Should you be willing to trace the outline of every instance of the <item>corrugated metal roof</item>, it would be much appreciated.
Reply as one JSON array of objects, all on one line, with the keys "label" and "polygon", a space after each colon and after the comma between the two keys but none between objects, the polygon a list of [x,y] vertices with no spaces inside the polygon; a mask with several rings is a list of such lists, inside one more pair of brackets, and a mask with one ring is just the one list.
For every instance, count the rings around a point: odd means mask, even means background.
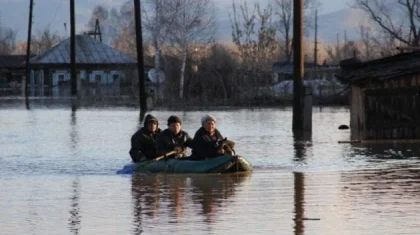
[{"label": "corrugated metal roof", "polygon": [[[94,39],[87,35],[76,35],[75,39],[76,43],[76,64],[96,64],[98,65],[103,64],[135,64],[138,62],[119,51],[99,41]],[[42,64],[46,65],[51,64],[70,64],[70,38],[67,39],[58,44],[43,54],[39,56],[32,58],[30,64]]]},{"label": "corrugated metal roof", "polygon": [[360,82],[372,79],[382,81],[384,80],[397,78],[408,75],[420,73],[420,52],[415,52],[411,53],[406,53],[380,59],[347,65],[342,67],[341,73],[336,74],[336,77],[343,82],[349,83]]}]

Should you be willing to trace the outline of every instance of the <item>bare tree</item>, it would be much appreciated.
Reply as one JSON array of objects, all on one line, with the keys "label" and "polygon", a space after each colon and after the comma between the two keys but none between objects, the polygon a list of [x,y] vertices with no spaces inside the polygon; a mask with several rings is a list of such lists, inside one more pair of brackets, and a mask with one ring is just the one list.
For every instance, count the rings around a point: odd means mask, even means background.
[{"label": "bare tree", "polygon": [[[228,100],[228,96],[230,98],[236,94],[235,90],[237,89],[236,79],[233,79],[237,65],[237,61],[236,57],[233,52],[223,45],[219,44],[215,44],[209,49],[207,58],[203,58],[202,65],[204,68],[206,77],[203,77],[199,80],[204,88],[202,94],[207,94],[208,97],[223,97],[223,103],[226,104]],[[209,87],[213,89],[205,89]]]},{"label": "bare tree", "polygon": [[197,45],[204,45],[210,43],[213,39],[216,28],[214,6],[211,0],[166,0],[163,5],[165,14],[173,16],[171,20],[171,27],[167,28],[167,35],[169,42],[173,45],[177,52],[181,57],[181,68],[179,86],[179,98],[183,99],[184,85],[185,74],[187,59],[188,56]]},{"label": "bare tree", "polygon": [[3,27],[1,21],[1,17],[0,20],[0,54],[9,54],[13,52],[15,48],[16,42],[16,32],[12,29]]},{"label": "bare tree", "polygon": [[144,28],[149,32],[151,39],[153,45],[155,58],[154,59],[154,65],[156,69],[160,69],[161,67],[160,63],[161,57],[160,58],[161,50],[161,46],[165,41],[173,16],[169,14],[164,10],[169,10],[162,5],[167,3],[166,1],[160,0],[145,0],[142,6],[142,11]]},{"label": "bare tree", "polygon": [[374,53],[375,47],[374,49],[372,34],[372,30],[370,27],[362,25],[360,25],[359,28],[359,33],[360,35],[363,48],[363,56],[365,60],[369,60],[373,58],[374,58]]},{"label": "bare tree", "polygon": [[255,3],[250,9],[246,2],[239,6],[240,12],[237,12],[236,4],[233,1],[232,6],[233,11],[230,17],[232,28],[232,35],[233,41],[236,45],[239,51],[240,56],[242,60],[242,69],[240,70],[243,74],[239,73],[238,77],[240,81],[240,87],[245,97],[256,97],[259,93],[259,87],[265,85],[269,82],[264,75],[267,74],[267,71],[271,71],[271,67],[278,44],[275,39],[276,31],[272,23],[272,9],[269,4],[266,9],[261,9],[258,3]]},{"label": "bare tree", "polygon": [[360,9],[369,14],[370,18],[382,29],[389,35],[388,37],[393,38],[401,42],[410,46],[420,46],[420,1],[416,0],[353,0],[352,7]]},{"label": "bare tree", "polygon": [[[254,4],[253,8],[250,10],[246,2],[242,5],[239,6],[240,10],[238,14],[236,5],[233,1],[232,6],[233,11],[230,17],[232,28],[232,38],[238,49],[245,69],[251,71],[257,69],[266,69],[268,65],[270,68],[270,59],[273,55],[276,49],[275,32],[274,26],[272,24],[271,20],[272,14],[272,10],[270,6],[262,10],[261,9],[258,3]],[[257,23],[259,27],[258,31],[255,30]]]},{"label": "bare tree", "polygon": [[50,49],[63,40],[58,34],[51,31],[50,28],[46,28],[42,31],[40,31],[33,37],[31,45],[31,49],[32,53],[39,55],[45,52]]},{"label": "bare tree", "polygon": [[330,60],[332,64],[338,64],[341,60],[346,59],[352,58],[356,55],[359,54],[359,46],[353,41],[347,41],[342,45],[338,44],[335,46],[327,46],[326,51]]},{"label": "bare tree", "polygon": [[132,49],[136,47],[135,36],[134,10],[132,2],[128,1],[121,6],[118,10],[114,8],[110,11],[109,21],[111,26],[114,30],[112,41],[113,46],[117,49],[121,51],[134,58],[136,58],[136,51]]},{"label": "bare tree", "polygon": [[358,32],[360,36],[360,40],[361,44],[360,49],[362,53],[360,57],[364,60],[369,60],[374,59],[385,56],[391,56],[398,53],[397,46],[399,46],[401,42],[381,28],[377,29],[373,28],[369,26],[361,25],[359,28]]},{"label": "bare tree", "polygon": [[[275,21],[276,23],[276,27],[280,34],[280,46],[281,50],[285,57],[285,61],[290,63],[292,58],[293,52],[292,46],[293,34],[293,0],[274,0],[274,14],[276,17]],[[305,23],[305,32],[307,33],[311,27],[310,20],[311,16],[313,13],[311,10],[319,7],[319,3],[315,0],[304,0],[304,10],[305,15],[304,19]]]},{"label": "bare tree", "polygon": [[26,41],[20,41],[16,43],[15,50],[12,52],[15,54],[26,54],[26,51],[27,45]]}]

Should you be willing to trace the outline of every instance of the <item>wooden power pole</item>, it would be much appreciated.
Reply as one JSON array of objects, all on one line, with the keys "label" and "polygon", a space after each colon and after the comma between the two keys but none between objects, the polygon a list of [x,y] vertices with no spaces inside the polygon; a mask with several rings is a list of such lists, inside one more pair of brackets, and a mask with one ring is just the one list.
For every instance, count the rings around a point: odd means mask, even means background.
[{"label": "wooden power pole", "polygon": [[76,43],[75,36],[75,4],[74,0],[70,0],[70,56],[71,84],[71,93],[72,97],[78,96],[77,95],[77,83],[76,64],[76,48],[75,41]]},{"label": "wooden power pole", "polygon": [[139,89],[140,109],[141,113],[145,113],[147,110],[147,104],[146,100],[147,98],[145,90],[144,68],[143,53],[143,43],[142,34],[141,15],[141,11],[140,0],[134,0],[135,16],[136,39],[137,55],[138,78],[139,79],[138,83]]},{"label": "wooden power pole", "polygon": [[318,18],[317,9],[315,12],[315,34],[314,51],[314,66],[316,67],[314,67],[316,70],[318,63],[318,36],[317,38],[318,31],[317,33],[318,27]]},{"label": "wooden power pole", "polygon": [[28,25],[28,35],[27,39],[26,58],[26,68],[25,87],[25,98],[26,108],[29,109],[30,109],[29,104],[29,97],[28,84],[30,80],[30,61],[31,47],[31,43],[32,23],[33,4],[33,0],[30,0],[29,14]]},{"label": "wooden power pole", "polygon": [[293,42],[293,49],[294,53],[293,68],[294,79],[293,94],[293,121],[292,125],[293,131],[304,131],[304,119],[303,104],[304,92],[303,81],[304,77],[303,44],[303,0],[294,0],[294,5],[293,9],[294,13],[293,18],[293,35],[294,33]]}]

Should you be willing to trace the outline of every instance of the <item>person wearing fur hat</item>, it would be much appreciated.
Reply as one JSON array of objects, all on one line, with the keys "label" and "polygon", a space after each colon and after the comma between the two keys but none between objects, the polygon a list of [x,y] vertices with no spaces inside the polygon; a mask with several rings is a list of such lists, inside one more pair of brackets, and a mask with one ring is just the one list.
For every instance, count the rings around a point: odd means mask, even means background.
[{"label": "person wearing fur hat", "polygon": [[191,159],[194,160],[202,160],[211,157],[213,157],[224,154],[224,150],[221,148],[217,148],[216,143],[219,141],[223,140],[223,137],[216,127],[216,118],[213,116],[208,114],[203,116],[201,120],[202,125],[196,132],[193,139],[194,147],[193,147]]},{"label": "person wearing fur hat", "polygon": [[170,116],[167,122],[168,128],[163,131],[157,136],[156,143],[156,151],[158,155],[164,155],[172,151],[177,152],[173,155],[177,158],[185,157],[186,151],[186,147],[192,148],[192,140],[187,132],[181,129],[182,125],[181,119],[176,116]]},{"label": "person wearing fur hat", "polygon": [[153,159],[157,157],[155,143],[157,134],[161,132],[160,128],[158,126],[158,120],[153,115],[147,114],[144,120],[144,126],[137,131],[137,132],[132,135],[131,140],[131,148],[129,152],[133,162],[138,162],[140,161]]}]

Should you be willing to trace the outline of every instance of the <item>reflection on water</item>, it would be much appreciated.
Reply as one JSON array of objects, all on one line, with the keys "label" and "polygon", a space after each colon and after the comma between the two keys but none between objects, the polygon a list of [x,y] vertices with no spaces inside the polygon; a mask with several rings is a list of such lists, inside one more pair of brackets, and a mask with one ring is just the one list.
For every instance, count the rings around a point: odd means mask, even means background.
[{"label": "reflection on water", "polygon": [[71,111],[71,115],[70,124],[71,128],[70,135],[71,148],[74,150],[77,149],[78,139],[78,135],[76,119],[76,112],[77,110],[74,106]]},{"label": "reflection on water", "polygon": [[[304,204],[305,197],[304,195],[305,191],[304,186],[305,188],[305,175],[301,172],[293,172],[294,180],[294,220],[295,224],[294,227],[295,235],[304,235],[304,223],[305,213]],[[294,147],[295,153],[294,160],[298,162],[305,163],[307,155],[307,151],[310,151],[312,146],[312,132],[302,132],[294,131]]]},{"label": "reflection on water", "polygon": [[[417,234],[420,222],[417,218],[420,210],[420,151],[417,143],[347,144],[336,144],[340,140],[350,139],[349,131],[337,130],[339,124],[348,123],[349,113],[345,109],[324,108],[320,111],[314,110],[313,133],[291,133],[292,115],[289,109],[222,110],[212,112],[218,119],[218,127],[224,134],[237,143],[237,151],[254,165],[252,175],[143,175],[127,176],[115,175],[116,171],[129,162],[130,137],[142,122],[138,110],[121,108],[97,109],[67,106],[63,109],[33,108],[29,111],[22,108],[0,108],[0,234],[102,234],[230,234],[232,230],[239,234],[314,234],[332,235],[375,234]],[[205,112],[152,111],[162,124],[171,115],[179,115],[183,121],[183,128],[191,134],[200,126],[200,119]]]},{"label": "reflection on water", "polygon": [[294,149],[294,161],[302,163],[306,163],[306,158],[308,154],[307,152],[311,150],[312,144],[312,132],[302,132],[296,131],[293,133],[294,145],[293,143]]},{"label": "reflection on water", "polygon": [[[229,202],[235,194],[237,186],[242,182],[250,178],[251,173],[240,173],[242,174],[204,175],[132,175],[132,185],[131,190],[134,203],[134,226],[135,234],[141,234],[144,230],[144,221],[157,218],[161,216],[168,217],[169,223],[180,223],[191,218],[191,210],[191,204],[198,205],[200,210],[193,212],[202,217],[202,222],[208,224],[212,224],[217,213],[229,206]],[[184,219],[184,213],[190,214]]]},{"label": "reflection on water", "polygon": [[366,170],[348,173],[343,173],[341,178],[343,182],[347,182],[349,183],[345,190],[347,190],[350,197],[357,197],[364,196],[368,198],[375,197],[384,194],[388,194],[398,198],[411,198],[420,199],[420,168],[415,168],[411,165],[407,165],[405,166],[400,166],[397,168],[384,169],[380,171],[370,170]]},{"label": "reflection on water", "polygon": [[398,160],[420,158],[420,147],[419,142],[393,142],[389,142],[381,143],[362,143],[364,144],[359,143],[353,144],[354,148],[354,155],[361,155],[368,156],[372,159],[389,160]]},{"label": "reflection on water", "polygon": [[295,172],[294,173],[294,208],[295,206],[294,213],[295,214],[294,218],[295,226],[294,224],[295,235],[303,235],[304,233],[304,220],[305,216],[304,209],[304,191],[305,191],[304,187],[305,177],[303,173]]},{"label": "reflection on water", "polygon": [[213,177],[198,176],[190,178],[191,179],[192,195],[192,201],[196,204],[200,205],[201,209],[200,214],[204,216],[203,222],[208,223],[214,222],[214,218],[221,209],[223,203],[224,207],[229,207],[230,200],[234,200],[233,197],[236,191],[236,187],[242,182],[250,177],[252,173],[239,173],[237,174],[231,174],[217,175]]},{"label": "reflection on water", "polygon": [[79,178],[77,178],[73,181],[72,186],[72,195],[70,199],[71,204],[69,214],[70,214],[70,218],[68,219],[70,232],[75,235],[78,235],[80,230],[81,224],[80,226],[81,221],[80,210],[79,202],[80,198],[80,191]]},{"label": "reflection on water", "polygon": [[384,234],[418,234],[418,229],[420,225],[418,218],[420,207],[420,170],[417,166],[407,165],[396,168],[377,170],[366,170],[351,172],[343,172],[340,178],[343,185],[346,185],[342,188],[343,202],[341,203],[351,205],[346,210],[347,214],[352,214],[356,219],[357,225],[354,229],[365,231],[372,227],[372,224],[379,224],[382,226],[378,230],[384,231]]}]

